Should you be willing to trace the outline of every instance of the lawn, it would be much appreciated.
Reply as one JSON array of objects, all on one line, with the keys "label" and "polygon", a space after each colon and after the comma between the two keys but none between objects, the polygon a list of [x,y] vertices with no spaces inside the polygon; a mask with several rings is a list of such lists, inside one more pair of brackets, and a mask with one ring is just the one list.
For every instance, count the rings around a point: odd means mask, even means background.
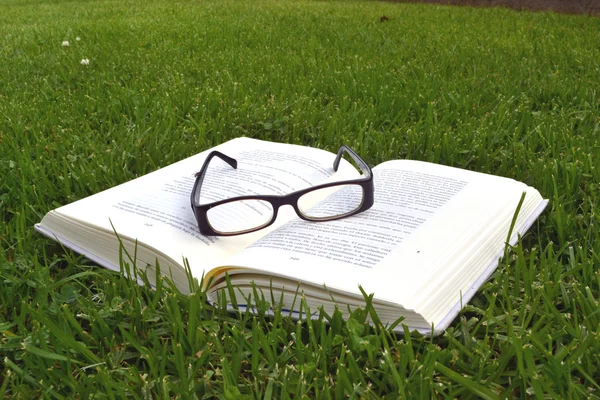
[{"label": "lawn", "polygon": [[[502,398],[507,397],[600,398],[600,27],[600,19],[583,16],[364,1],[96,0],[0,0],[0,391],[0,398],[88,398],[249,397],[262,398],[317,397]],[[395,335],[382,326],[369,326],[360,309],[345,323],[338,313],[299,323],[282,316],[228,314],[207,305],[202,290],[184,297],[166,279],[154,290],[139,286],[34,233],[33,226],[49,210],[129,180],[240,135],[336,150],[344,142],[374,165],[389,159],[412,158],[510,177],[536,187],[551,204],[443,336]]]}]

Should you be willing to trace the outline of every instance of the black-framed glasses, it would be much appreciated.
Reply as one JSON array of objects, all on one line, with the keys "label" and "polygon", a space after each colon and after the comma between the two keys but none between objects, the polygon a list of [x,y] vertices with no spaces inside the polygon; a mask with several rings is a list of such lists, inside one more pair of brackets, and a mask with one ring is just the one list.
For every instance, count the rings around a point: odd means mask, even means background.
[{"label": "black-framed glasses", "polygon": [[[191,205],[200,231],[203,235],[220,236],[231,236],[253,232],[264,228],[274,223],[280,206],[291,205],[301,219],[316,222],[335,220],[351,216],[369,209],[374,204],[374,190],[373,177],[370,167],[349,147],[342,145],[339,150],[333,164],[333,170],[337,171],[344,152],[351,157],[362,172],[362,176],[356,179],[326,183],[299,190],[286,195],[252,195],[235,197],[200,205],[200,197],[202,186],[209,164],[214,157],[218,157],[236,170],[238,161],[217,151],[213,151],[207,156],[201,169],[196,175],[196,180],[191,193]],[[325,190],[329,196],[323,201],[314,204],[314,195],[323,195]]]}]

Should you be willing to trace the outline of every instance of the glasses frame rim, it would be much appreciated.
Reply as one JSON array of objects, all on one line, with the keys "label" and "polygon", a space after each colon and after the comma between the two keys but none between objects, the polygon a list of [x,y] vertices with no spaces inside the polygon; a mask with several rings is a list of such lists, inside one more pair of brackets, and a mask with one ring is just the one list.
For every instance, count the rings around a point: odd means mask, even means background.
[{"label": "glasses frame rim", "polygon": [[[284,195],[250,195],[233,197],[204,204],[197,203],[195,193],[200,193],[206,172],[212,159],[216,157],[229,164],[232,168],[237,169],[237,160],[216,150],[211,151],[206,158],[200,170],[195,174],[196,178],[190,198],[193,211],[201,234],[207,236],[235,236],[254,232],[265,228],[273,224],[277,220],[278,211],[281,206],[288,205],[292,206],[299,218],[311,222],[320,222],[331,221],[349,217],[369,209],[374,204],[374,187],[372,170],[361,157],[348,146],[342,145],[339,149],[333,164],[333,168],[336,173],[344,153],[348,153],[358,166],[364,176],[354,179],[325,183],[298,190]],[[210,209],[229,203],[244,200],[257,200],[269,202],[273,209],[271,219],[267,223],[245,230],[233,232],[222,232],[214,229],[209,222],[207,214]],[[307,217],[301,210],[298,205],[299,198],[306,194],[318,190],[338,186],[348,185],[353,184],[361,186],[363,193],[362,203],[354,210],[347,213],[331,217]]]}]

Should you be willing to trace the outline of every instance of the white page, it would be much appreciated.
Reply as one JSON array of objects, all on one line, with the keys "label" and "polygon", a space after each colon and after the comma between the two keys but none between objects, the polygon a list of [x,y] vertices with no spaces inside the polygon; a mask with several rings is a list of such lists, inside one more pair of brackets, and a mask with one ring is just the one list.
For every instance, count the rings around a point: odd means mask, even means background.
[{"label": "white page", "polygon": [[[424,280],[421,287],[414,287],[412,296],[413,306],[418,308],[434,321],[439,321],[444,318],[456,303],[460,303],[464,296],[474,283],[483,273],[491,261],[495,260],[503,251],[512,220],[520,198],[515,198],[512,202],[507,199],[509,206],[496,208],[492,220],[478,227],[472,226],[479,233],[476,239],[467,239],[460,247],[461,251],[446,251],[447,257],[441,264],[447,267],[429,273],[428,279]],[[537,191],[531,189],[522,184],[527,194],[518,216],[514,227],[513,236],[521,230],[532,214],[534,214],[543,200]]]},{"label": "white page", "polygon": [[[121,237],[136,240],[163,253],[180,264],[184,256],[188,258],[194,274],[199,277],[207,269],[218,265],[268,232],[270,228],[250,234],[224,238],[201,236],[190,205],[190,196],[195,177],[209,151],[199,154],[127,183],[60,208],[56,212],[107,232],[112,232],[111,221]],[[358,176],[356,170],[347,162],[343,160],[338,171],[334,173],[333,168],[334,155],[326,151],[305,147],[240,138],[213,148],[238,160],[238,168],[234,169],[217,158],[213,159],[206,175],[203,191],[211,201],[244,194],[284,194],[327,181]],[[296,216],[293,210],[280,209],[275,227]],[[64,238],[85,248],[77,237]],[[68,226],[62,231],[63,235],[69,235]]]},{"label": "white page", "polygon": [[422,288],[424,283],[440,265],[440,260],[462,250],[456,246],[478,233],[477,224],[485,224],[492,220],[496,212],[520,197],[524,185],[510,179],[427,163],[399,160],[384,163],[373,169],[375,180],[375,204],[372,209],[358,215],[337,221],[318,223],[293,221],[264,237],[232,259],[232,265],[262,270],[266,273],[290,277],[350,293],[360,294],[359,285],[382,300],[395,302],[411,309],[415,288]]},{"label": "white page", "polygon": [[[527,201],[531,206],[522,208],[519,221],[525,221],[542,200],[538,192],[517,181],[493,176],[471,173],[470,184],[461,195],[448,204],[447,210],[387,256],[378,267],[379,272],[388,277],[394,276],[397,278],[384,280],[377,286],[377,292],[386,298],[401,299],[404,306],[425,312],[423,305],[433,298],[441,298],[450,299],[442,307],[450,308],[460,301],[461,288],[470,287],[504,247],[507,231],[524,190],[528,190],[530,197]],[[467,261],[475,253],[486,254],[490,258],[471,264]],[[449,284],[457,275],[462,283],[457,289]],[[496,240],[489,241],[492,234]],[[502,231],[499,237],[496,231]],[[491,251],[486,246],[494,247]],[[516,224],[515,229],[521,228]]]},{"label": "white page", "polygon": [[[393,162],[374,167],[375,203],[371,209],[358,215],[336,221],[316,223],[301,221],[293,221],[256,242],[234,259],[234,263],[262,268],[272,273],[294,276],[301,280],[326,282],[328,286],[358,293],[358,284],[366,284],[373,279],[377,267],[388,254],[418,230],[425,223],[436,216],[452,198],[458,195],[468,185],[467,181],[443,175],[423,174],[418,168],[400,169]],[[268,263],[258,263],[259,260],[268,260]]]}]

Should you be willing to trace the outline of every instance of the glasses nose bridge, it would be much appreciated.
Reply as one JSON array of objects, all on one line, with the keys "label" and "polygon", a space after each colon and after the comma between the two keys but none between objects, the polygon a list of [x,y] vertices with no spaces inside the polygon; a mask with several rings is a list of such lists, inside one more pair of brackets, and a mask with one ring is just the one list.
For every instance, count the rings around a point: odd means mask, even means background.
[{"label": "glasses nose bridge", "polygon": [[274,196],[268,200],[271,204],[274,210],[276,211],[285,206],[290,206],[295,209],[297,206],[298,200],[300,196],[296,195],[295,193],[291,193],[291,194],[279,196]]}]

